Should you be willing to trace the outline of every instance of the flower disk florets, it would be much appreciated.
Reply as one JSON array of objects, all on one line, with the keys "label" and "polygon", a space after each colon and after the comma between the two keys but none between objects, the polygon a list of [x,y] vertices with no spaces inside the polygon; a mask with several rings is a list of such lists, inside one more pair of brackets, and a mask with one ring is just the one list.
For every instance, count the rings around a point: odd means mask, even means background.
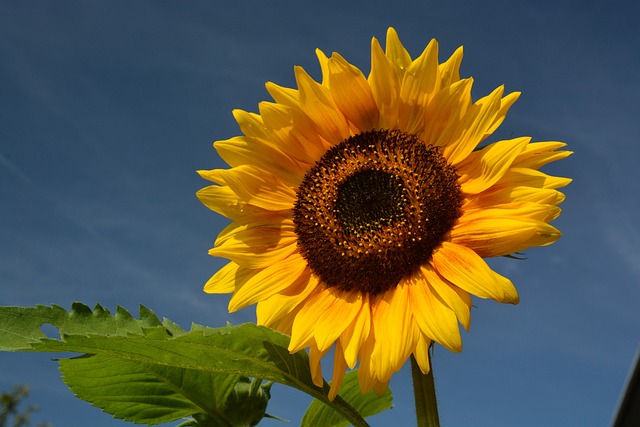
[{"label": "flower disk florets", "polygon": [[437,148],[426,145],[416,137],[396,130],[375,130],[354,135],[330,149],[306,174],[298,190],[294,210],[294,223],[300,249],[310,268],[328,286],[347,291],[358,291],[374,295],[381,293],[397,285],[402,278],[410,276],[426,263],[459,217],[462,198],[455,169],[449,165]]}]

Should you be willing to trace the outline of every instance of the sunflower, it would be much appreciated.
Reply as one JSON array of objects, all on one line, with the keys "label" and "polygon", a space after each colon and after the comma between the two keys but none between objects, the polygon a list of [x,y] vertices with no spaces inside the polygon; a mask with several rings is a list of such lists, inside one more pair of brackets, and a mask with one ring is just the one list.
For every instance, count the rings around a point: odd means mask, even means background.
[{"label": "sunflower", "polygon": [[232,220],[220,233],[209,254],[231,260],[204,285],[207,293],[233,293],[228,308],[232,312],[257,303],[257,322],[290,335],[290,352],[309,347],[313,381],[322,386],[321,357],[334,348],[334,370],[329,398],[334,399],[347,368],[357,367],[361,391],[384,392],[392,375],[413,355],[423,373],[429,372],[429,348],[435,341],[455,353],[462,348],[459,325],[469,330],[471,295],[504,303],[518,303],[518,293],[510,280],[492,270],[482,258],[510,255],[530,247],[550,245],[562,234],[548,223],[559,215],[564,195],[557,190],[571,181],[539,172],[541,166],[569,155],[562,142],[532,142],[529,136],[483,143],[498,127],[520,93],[504,94],[503,86],[473,103],[471,92],[473,78],[460,79],[461,47],[444,63],[438,61],[438,43],[433,39],[419,57],[412,59],[392,27],[388,29],[385,52],[374,37],[371,46],[371,71],[368,77],[335,52],[330,58],[317,49],[323,80],[317,83],[302,67],[294,67],[297,90],[267,83],[265,87],[275,102],[260,102],[258,114],[237,110],[233,111],[243,135],[213,143],[217,151],[230,168],[199,171],[201,176],[215,184],[198,191],[198,198],[212,210]]}]

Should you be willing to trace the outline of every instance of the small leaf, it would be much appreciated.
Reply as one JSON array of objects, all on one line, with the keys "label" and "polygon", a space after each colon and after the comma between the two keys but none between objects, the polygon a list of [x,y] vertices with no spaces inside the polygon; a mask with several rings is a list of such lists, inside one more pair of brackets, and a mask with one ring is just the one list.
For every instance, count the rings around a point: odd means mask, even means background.
[{"label": "small leaf", "polygon": [[[360,389],[357,376],[357,371],[350,371],[345,376],[339,392],[340,396],[365,418],[379,413],[392,407],[392,395],[390,389],[387,389],[381,397],[373,391],[363,394]],[[306,412],[301,423],[301,427],[312,427],[316,426],[331,427],[341,427],[351,425],[342,416],[329,406],[318,400],[313,400]]]}]

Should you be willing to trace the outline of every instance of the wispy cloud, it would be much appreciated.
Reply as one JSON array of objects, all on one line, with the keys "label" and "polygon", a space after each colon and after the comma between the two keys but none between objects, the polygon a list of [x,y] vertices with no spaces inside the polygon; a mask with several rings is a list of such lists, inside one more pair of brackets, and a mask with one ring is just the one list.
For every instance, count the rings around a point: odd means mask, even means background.
[{"label": "wispy cloud", "polygon": [[637,213],[638,205],[632,210],[626,210],[608,211],[609,220],[604,230],[604,238],[610,249],[627,268],[629,273],[632,273],[635,277],[629,280],[636,288],[640,278],[640,229],[638,226]]},{"label": "wispy cloud", "polygon": [[9,172],[12,176],[16,178],[20,181],[28,185],[33,185],[34,183],[24,171],[7,158],[4,154],[0,152],[0,166]]}]

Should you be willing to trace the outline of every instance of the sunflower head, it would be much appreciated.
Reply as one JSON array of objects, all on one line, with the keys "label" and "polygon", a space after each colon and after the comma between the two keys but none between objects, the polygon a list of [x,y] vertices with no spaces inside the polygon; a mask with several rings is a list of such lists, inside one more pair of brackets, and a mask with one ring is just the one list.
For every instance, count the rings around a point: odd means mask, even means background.
[{"label": "sunflower head", "polygon": [[475,102],[471,98],[472,79],[459,77],[462,48],[441,64],[438,60],[438,45],[433,39],[419,57],[413,60],[392,28],[388,29],[385,52],[374,37],[371,44],[371,73],[367,76],[335,52],[330,58],[317,50],[323,80],[317,83],[301,67],[295,67],[296,89],[266,84],[274,102],[260,102],[258,114],[234,111],[243,135],[213,144],[230,168],[199,172],[214,184],[197,192],[203,204],[232,220],[218,237],[210,254],[231,260],[204,285],[207,293],[233,293],[228,307],[232,311],[257,303],[257,322],[291,335],[290,352],[309,347],[314,381],[321,386],[320,360],[330,348],[334,348],[334,370],[330,398],[338,392],[345,370],[359,364],[358,376],[363,393],[371,389],[381,392],[412,353],[424,373],[429,370],[428,350],[434,341],[455,352],[462,348],[458,324],[469,329],[471,296],[516,304],[519,296],[510,280],[493,271],[482,258],[508,255],[535,246],[550,245],[561,233],[549,223],[559,215],[564,195],[557,190],[571,181],[538,171],[545,164],[569,156],[562,142],[532,142],[528,136],[486,143],[520,94],[505,94],[502,86]]},{"label": "sunflower head", "polygon": [[449,166],[437,149],[423,144],[416,137],[397,130],[372,130],[351,136],[327,151],[306,174],[298,189],[293,211],[293,218],[300,252],[310,268],[326,286],[348,292],[356,291],[376,296],[394,287],[405,277],[410,276],[426,263],[460,214],[461,196],[455,169]]}]

